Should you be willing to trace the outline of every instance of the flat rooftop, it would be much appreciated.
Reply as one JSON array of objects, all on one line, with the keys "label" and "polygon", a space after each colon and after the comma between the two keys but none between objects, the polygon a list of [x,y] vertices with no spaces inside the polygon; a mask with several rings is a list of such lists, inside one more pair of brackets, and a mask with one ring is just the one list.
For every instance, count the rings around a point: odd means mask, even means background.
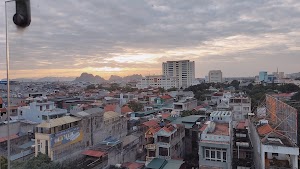
[{"label": "flat rooftop", "polygon": [[229,136],[229,124],[227,123],[216,123],[215,128],[212,132],[208,132],[209,134],[220,135]]}]

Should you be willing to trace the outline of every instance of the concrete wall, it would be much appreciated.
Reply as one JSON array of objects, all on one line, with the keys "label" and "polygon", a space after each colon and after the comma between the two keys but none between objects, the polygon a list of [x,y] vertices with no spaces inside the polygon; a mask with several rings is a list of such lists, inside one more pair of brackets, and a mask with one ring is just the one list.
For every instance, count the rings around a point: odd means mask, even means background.
[{"label": "concrete wall", "polygon": [[[14,123],[10,123],[10,135],[16,134],[18,133],[20,129],[20,124],[21,126],[20,122],[12,122]],[[0,137],[7,137],[7,125],[3,124],[1,124],[0,127]]]},{"label": "concrete wall", "polygon": [[[224,169],[231,169],[232,167],[232,156],[231,145],[229,144],[220,144],[206,143],[200,142],[199,147],[199,166],[205,166],[218,167],[222,167]],[[215,148],[226,149],[227,159],[226,157],[226,162],[211,161],[205,160],[204,148],[206,147]]]}]

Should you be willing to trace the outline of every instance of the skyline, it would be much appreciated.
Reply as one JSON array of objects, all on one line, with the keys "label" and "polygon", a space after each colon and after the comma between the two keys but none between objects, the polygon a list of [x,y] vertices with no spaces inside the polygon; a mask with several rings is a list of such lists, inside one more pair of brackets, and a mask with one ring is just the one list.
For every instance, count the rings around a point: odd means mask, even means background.
[{"label": "skyline", "polygon": [[[195,61],[196,77],[205,77],[211,69],[221,69],[225,77],[254,76],[264,70],[271,72],[275,72],[278,66],[279,70],[288,73],[299,72],[300,57],[298,55],[300,49],[297,45],[300,40],[300,32],[296,25],[300,23],[300,2],[291,0],[282,2],[274,1],[254,0],[250,2],[246,1],[231,0],[223,1],[191,1],[187,2],[179,1],[138,0],[128,1],[123,0],[119,1],[115,0],[108,2],[93,0],[87,2],[74,0],[59,1],[31,0],[32,16],[32,24],[20,33],[11,22],[9,26],[10,34],[12,78],[26,78],[52,76],[79,76],[83,71],[106,78],[112,75],[124,76],[134,74],[162,74],[161,67],[162,62],[169,60],[180,60],[187,59]],[[5,58],[5,34],[4,29],[0,33],[0,57],[3,62]],[[0,62],[0,77],[5,75],[5,64]],[[14,11],[12,2],[9,6],[9,15],[11,19]],[[5,28],[4,19],[0,19],[0,27]],[[1,2],[0,9],[4,12],[4,1]],[[0,17],[5,18],[4,13]]]}]

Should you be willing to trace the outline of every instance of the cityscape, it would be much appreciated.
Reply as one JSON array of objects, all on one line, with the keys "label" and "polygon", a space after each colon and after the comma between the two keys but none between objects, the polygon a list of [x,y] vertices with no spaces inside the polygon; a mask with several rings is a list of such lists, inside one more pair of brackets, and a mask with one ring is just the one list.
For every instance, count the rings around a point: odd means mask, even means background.
[{"label": "cityscape", "polygon": [[134,0],[113,0],[109,1],[97,0],[82,1],[78,0],[4,0],[0,5],[0,10],[4,11],[0,18],[0,26],[4,30],[0,32],[0,169],[299,169],[300,123],[300,84],[299,29],[296,25],[300,24],[300,0],[276,1],[254,0],[249,1],[231,0],[222,1]]}]

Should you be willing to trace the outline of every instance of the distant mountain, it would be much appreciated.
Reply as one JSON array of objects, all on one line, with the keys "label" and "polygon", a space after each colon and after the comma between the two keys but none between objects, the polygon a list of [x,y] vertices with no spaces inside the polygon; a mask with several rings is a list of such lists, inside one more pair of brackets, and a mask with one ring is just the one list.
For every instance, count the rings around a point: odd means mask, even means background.
[{"label": "distant mountain", "polygon": [[74,81],[79,82],[87,82],[98,83],[102,83],[106,81],[105,79],[97,75],[95,76],[92,74],[86,73],[82,73],[79,78],[78,76]]},{"label": "distant mountain", "polygon": [[131,75],[123,77],[123,81],[129,82],[132,81],[137,81],[143,78],[143,76],[139,74],[133,74],[135,75]]},{"label": "distant mountain", "polygon": [[111,82],[119,82],[123,81],[123,78],[119,76],[115,75],[111,75],[108,81]]},{"label": "distant mountain", "polygon": [[48,82],[63,81],[72,81],[76,78],[74,77],[42,77],[44,78],[40,78],[35,81],[40,82]]}]

